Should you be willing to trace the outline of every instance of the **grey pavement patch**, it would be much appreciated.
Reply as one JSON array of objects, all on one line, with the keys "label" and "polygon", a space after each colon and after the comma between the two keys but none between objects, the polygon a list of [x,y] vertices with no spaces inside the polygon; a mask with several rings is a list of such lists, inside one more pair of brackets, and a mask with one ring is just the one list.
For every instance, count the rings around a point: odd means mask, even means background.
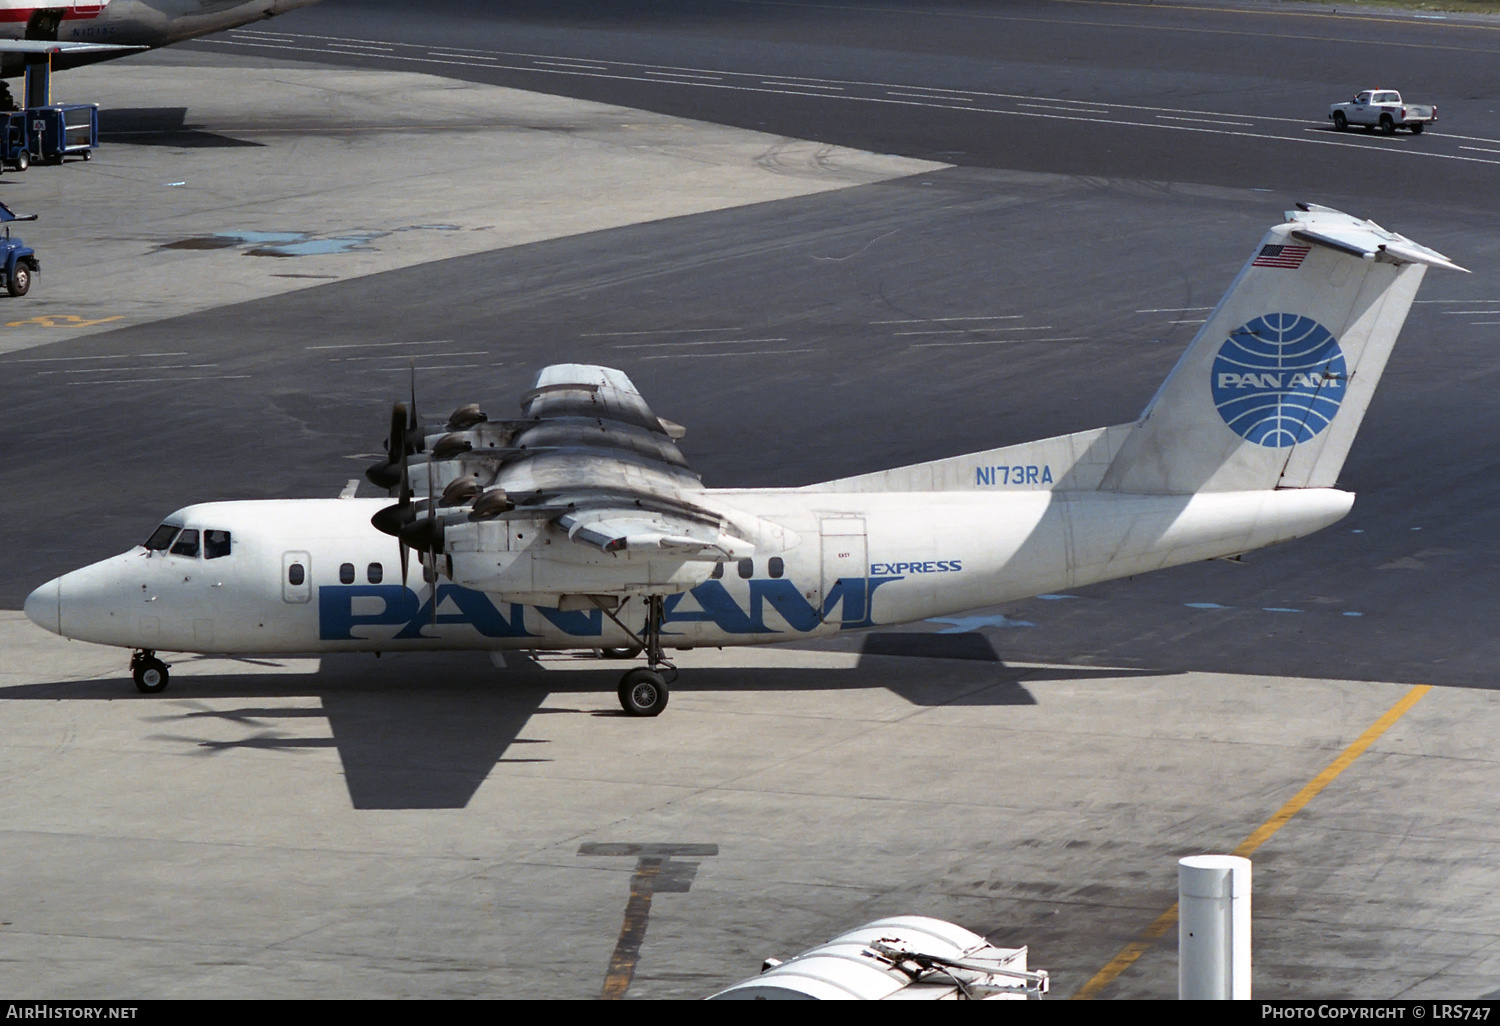
[{"label": "grey pavement patch", "polygon": [[[588,102],[402,72],[333,69],[311,65],[271,68],[121,62],[71,71],[59,82],[73,95],[108,95],[118,114],[92,162],[28,173],[24,184],[44,218],[28,234],[47,271],[24,302],[25,316],[0,322],[0,353],[319,285],[323,274],[346,279],[529,243],[882,181],[946,166]],[[441,160],[412,159],[412,131],[419,129],[424,153],[442,153]],[[420,123],[392,111],[392,95],[403,96],[403,109],[421,111]],[[294,257],[308,277],[277,275],[285,261]],[[166,96],[183,98],[186,108],[160,106]],[[242,253],[272,260],[237,260]],[[387,224],[370,224],[374,210]]]},{"label": "grey pavement patch", "polygon": [[[629,997],[700,997],[754,973],[764,952],[802,950],[879,915],[928,913],[1031,948],[1065,998],[1171,902],[1178,853],[1232,847],[1407,690],[1390,685],[1215,674],[1173,675],[765,648],[685,653],[670,714],[649,722],[597,714],[614,708],[614,669],[543,654],[549,673],[511,679],[474,654],[348,658],[336,679],[315,660],[181,660],[167,693],[141,697],[126,678],[124,652],[64,641],[0,612],[0,702],[5,714],[6,814],[0,845],[8,883],[0,987],[45,998],[140,997],[599,997],[601,982],[633,954]],[[1500,695],[1438,688],[1377,742],[1373,751],[1257,852],[1257,944],[1299,954],[1292,982],[1272,963],[1257,971],[1263,998],[1314,988],[1323,996],[1364,996],[1494,977],[1483,953],[1495,945],[1492,795]],[[1160,945],[1117,983],[1120,996],[1170,997],[1177,982],[1169,945]],[[1388,882],[1425,872],[1425,887],[1393,894]],[[1436,861],[1462,871],[1432,876]]]},{"label": "grey pavement patch", "polygon": [[577,852],[581,856],[623,856],[637,858],[620,935],[610,960],[601,995],[603,999],[619,999],[624,997],[634,975],[646,933],[652,900],[657,893],[688,893],[700,863],[679,860],[685,856],[709,857],[718,855],[718,846],[714,844],[634,844],[584,843]]}]

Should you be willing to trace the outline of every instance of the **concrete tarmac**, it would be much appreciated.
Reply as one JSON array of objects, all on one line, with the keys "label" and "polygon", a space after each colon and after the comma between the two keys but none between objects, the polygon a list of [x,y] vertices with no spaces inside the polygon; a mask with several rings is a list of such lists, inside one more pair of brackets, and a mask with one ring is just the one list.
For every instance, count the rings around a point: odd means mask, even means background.
[{"label": "concrete tarmac", "polygon": [[[688,887],[654,894],[641,944],[629,952],[628,998],[698,998],[753,974],[767,955],[789,956],[862,922],[893,914],[933,914],[1030,951],[1031,964],[1053,973],[1053,997],[1071,996],[1175,902],[1176,857],[1237,847],[1410,690],[1406,686],[1204,673],[1164,674],[961,659],[771,649],[686,653],[668,712],[652,721],[623,717],[613,695],[618,663],[550,656],[533,669],[496,670],[482,654],[376,659],[178,662],[168,692],[141,697],[122,675],[120,652],[55,639],[8,613],[0,618],[0,753],[7,807],[0,848],[7,883],[0,926],[0,991],[15,998],[402,997],[595,998],[602,992],[621,941],[636,857],[585,854],[591,845],[695,846],[674,860]],[[1491,741],[1500,729],[1500,701],[1493,692],[1435,688],[1254,854],[1255,996],[1471,998],[1496,989],[1500,940],[1489,851],[1500,841],[1488,797],[1500,781]],[[1099,994],[1170,999],[1176,986],[1174,931]]]},{"label": "concrete tarmac", "polygon": [[[606,105],[412,73],[383,73],[166,50],[119,64],[82,69],[59,77],[54,99],[66,103],[104,96],[100,131],[109,160],[3,176],[0,193],[13,207],[46,215],[24,232],[43,257],[44,281],[62,283],[5,308],[0,353],[382,272],[577,234],[867,184],[943,166]],[[424,292],[441,284],[413,271],[406,288]]]},{"label": "concrete tarmac", "polygon": [[[1241,845],[1418,684],[1440,682],[1255,852],[1257,997],[1476,997],[1497,989],[1494,845],[1493,480],[1484,382],[1497,370],[1487,309],[1499,258],[1480,198],[1437,190],[1383,220],[1478,272],[1429,280],[1345,474],[1360,503],[1340,528],[1238,565],[1194,567],[810,649],[691,653],[663,718],[626,720],[613,697],[620,666],[574,656],[496,669],[484,655],[272,661],[175,660],[169,691],[140,697],[125,677],[126,653],[62,641],[0,613],[0,772],[8,802],[0,834],[0,992],[24,997],[598,997],[631,928],[638,928],[626,997],[699,997],[863,921],[904,912],[946,917],[1004,944],[1027,944],[1062,998],[1076,993],[1174,901],[1176,857]],[[131,545],[173,507],[213,498],[334,494],[368,461],[409,362],[346,358],[415,344],[425,411],[479,398],[501,416],[541,364],[583,358],[625,367],[662,413],[689,425],[683,450],[711,484],[790,484],[1134,418],[1265,227],[1295,198],[1367,212],[1367,198],[1333,183],[1314,196],[909,160],[508,89],[253,56],[165,53],[85,72],[112,128],[95,161],[0,178],[6,202],[39,210],[44,274],[5,325],[0,387],[10,443],[0,467],[4,605],[52,575]],[[624,921],[635,861],[599,845],[661,845],[677,866],[643,924]],[[1171,997],[1176,989],[1171,934],[1098,993],[1100,997]],[[964,334],[943,347],[899,332],[995,313],[1020,317],[1023,343]],[[411,126],[384,105],[396,90],[419,90],[439,121],[414,156]],[[675,331],[712,328],[718,355],[688,355]]]}]

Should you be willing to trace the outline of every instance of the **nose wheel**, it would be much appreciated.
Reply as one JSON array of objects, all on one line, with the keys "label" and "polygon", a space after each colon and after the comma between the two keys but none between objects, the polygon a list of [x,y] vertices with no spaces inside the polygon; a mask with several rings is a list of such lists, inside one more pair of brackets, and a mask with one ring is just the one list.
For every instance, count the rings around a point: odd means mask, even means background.
[{"label": "nose wheel", "polygon": [[167,665],[155,657],[154,652],[147,650],[135,652],[131,660],[131,671],[134,682],[139,691],[150,694],[163,691],[167,686],[169,679],[169,671]]}]

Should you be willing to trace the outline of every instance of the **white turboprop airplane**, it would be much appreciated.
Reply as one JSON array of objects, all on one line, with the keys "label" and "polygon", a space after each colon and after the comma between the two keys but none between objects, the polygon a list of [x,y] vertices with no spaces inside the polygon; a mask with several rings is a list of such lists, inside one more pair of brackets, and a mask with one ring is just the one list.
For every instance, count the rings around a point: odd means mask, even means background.
[{"label": "white turboprop airplane", "polygon": [[0,76],[9,77],[20,75],[28,63],[50,59],[51,70],[63,70],[177,42],[261,20],[318,2],[312,0],[69,0],[0,0]]},{"label": "white turboprop airplane", "polygon": [[1355,499],[1335,482],[1423,276],[1430,265],[1463,270],[1443,256],[1376,225],[1327,208],[1303,205],[1267,234],[1138,421],[798,488],[707,489],[673,444],[682,429],[656,416],[618,369],[571,364],[546,367],[521,401],[523,419],[491,422],[474,406],[460,407],[440,430],[419,429],[414,403],[395,405],[385,460],[367,474],[398,499],[267,500],[194,504],[169,515],[142,546],[43,584],[24,603],[34,623],[69,638],[134,649],[132,672],[141,691],[161,691],[169,676],[156,651],[256,654],[445,649],[618,649],[647,659],[619,684],[620,703],[632,715],[657,715],[665,705],[672,668],[664,649],[770,643],[919,620],[1267,546],[1309,534],[1343,518]]}]

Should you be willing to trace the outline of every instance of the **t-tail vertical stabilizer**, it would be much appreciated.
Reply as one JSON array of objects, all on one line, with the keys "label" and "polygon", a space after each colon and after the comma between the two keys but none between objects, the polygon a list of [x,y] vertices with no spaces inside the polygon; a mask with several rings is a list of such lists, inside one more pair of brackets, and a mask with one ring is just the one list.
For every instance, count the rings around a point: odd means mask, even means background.
[{"label": "t-tail vertical stabilizer", "polygon": [[1464,270],[1442,255],[1372,223],[1323,206],[1299,205],[1286,223],[1271,228],[1120,447],[1100,485],[1102,491],[1171,494],[1333,486],[1428,266]]}]

